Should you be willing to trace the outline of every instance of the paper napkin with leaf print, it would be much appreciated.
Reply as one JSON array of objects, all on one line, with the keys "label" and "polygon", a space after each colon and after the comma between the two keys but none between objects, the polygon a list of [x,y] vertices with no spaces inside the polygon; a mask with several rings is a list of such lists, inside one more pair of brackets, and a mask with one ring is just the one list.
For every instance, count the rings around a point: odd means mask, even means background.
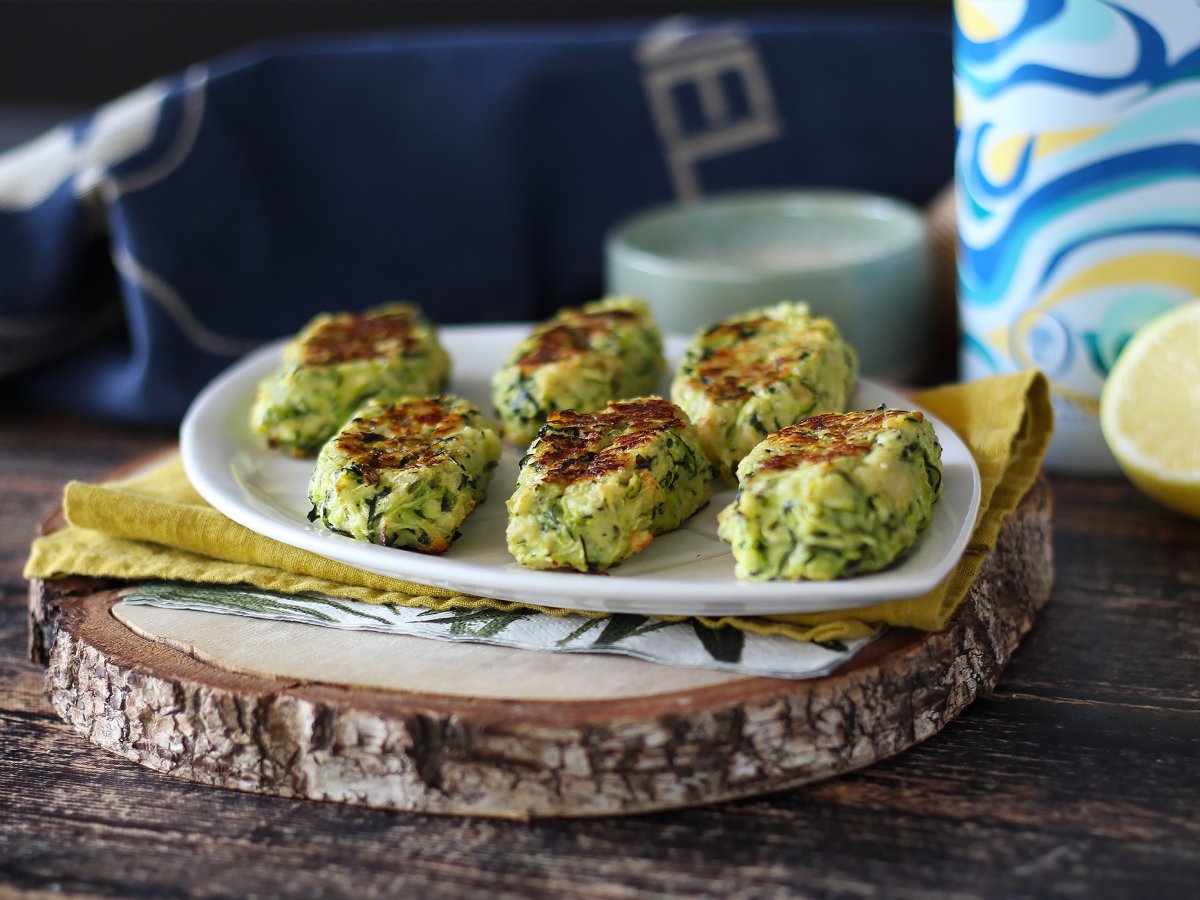
[{"label": "paper napkin with leaf print", "polygon": [[520,649],[559,652],[613,653],[671,665],[717,669],[745,674],[792,678],[814,677],[834,670],[873,638],[819,642],[797,641],[781,635],[759,635],[733,627],[710,628],[693,619],[671,620],[626,613],[611,614],[569,613],[553,615],[530,608],[463,608],[435,609],[386,603],[380,604],[322,596],[286,594],[244,587],[161,582],[139,585],[124,596],[123,603],[245,616],[351,630],[365,630],[450,641],[481,642]]}]

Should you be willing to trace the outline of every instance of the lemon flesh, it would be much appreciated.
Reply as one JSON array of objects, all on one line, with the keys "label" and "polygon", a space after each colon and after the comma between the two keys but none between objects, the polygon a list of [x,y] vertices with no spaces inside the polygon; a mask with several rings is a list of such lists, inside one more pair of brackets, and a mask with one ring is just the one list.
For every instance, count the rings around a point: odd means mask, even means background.
[{"label": "lemon flesh", "polygon": [[1200,302],[1190,302],[1151,321],[1136,333],[1122,353],[1108,377],[1101,396],[1100,421],[1105,440],[1125,473],[1143,492],[1171,509],[1200,519]]}]

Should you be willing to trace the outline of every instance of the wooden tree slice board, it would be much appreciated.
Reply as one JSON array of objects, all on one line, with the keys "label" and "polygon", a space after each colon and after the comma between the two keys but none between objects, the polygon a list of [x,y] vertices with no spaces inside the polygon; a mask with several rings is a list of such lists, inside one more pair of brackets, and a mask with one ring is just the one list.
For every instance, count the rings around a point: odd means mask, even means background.
[{"label": "wooden tree slice board", "polygon": [[[32,655],[48,663],[47,692],[58,714],[93,743],[170,776],[227,788],[412,811],[508,817],[602,815],[660,810],[776,791],[869,765],[930,737],[995,682],[1050,592],[1052,574],[1050,489],[1040,479],[1002,530],[997,546],[948,628],[937,635],[895,629],[828,677],[796,681],[667,667],[618,657],[553,654],[141,607],[120,607],[115,584],[77,578],[31,584]],[[386,667],[373,662],[382,653],[395,661]]]}]

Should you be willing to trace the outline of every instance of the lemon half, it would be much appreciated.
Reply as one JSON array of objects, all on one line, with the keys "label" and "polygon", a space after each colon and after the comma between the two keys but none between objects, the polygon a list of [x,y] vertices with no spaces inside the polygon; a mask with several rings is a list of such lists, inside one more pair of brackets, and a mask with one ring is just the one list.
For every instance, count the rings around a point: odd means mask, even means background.
[{"label": "lemon half", "polygon": [[1129,479],[1150,497],[1179,512],[1200,518],[1200,302],[1190,302],[1155,319],[1139,329],[1122,352],[1107,379],[1101,395],[1100,422],[1106,442]]}]

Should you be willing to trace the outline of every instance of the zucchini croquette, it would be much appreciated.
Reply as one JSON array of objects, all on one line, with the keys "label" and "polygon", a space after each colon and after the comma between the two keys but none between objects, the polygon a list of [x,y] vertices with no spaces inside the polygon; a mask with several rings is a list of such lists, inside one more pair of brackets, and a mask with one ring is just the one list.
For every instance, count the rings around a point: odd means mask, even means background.
[{"label": "zucchini croquette", "polygon": [[718,515],[720,538],[731,544],[738,578],[755,581],[776,580],[826,580],[884,569],[910,548],[932,517],[933,504],[940,497],[942,480],[941,451],[934,429],[920,412],[880,408],[870,411],[818,415],[783,429],[759,443],[738,465],[738,497]]},{"label": "zucchini croquette", "polygon": [[675,528],[704,505],[709,497],[714,473],[686,416],[670,402],[656,396],[609,404],[602,410],[591,413],[568,411],[552,413],[522,460],[516,491],[508,501],[507,547],[520,564],[537,569],[565,568],[588,572],[603,571],[642,550],[654,537]]},{"label": "zucchini croquette", "polygon": [[813,414],[844,411],[854,391],[857,373],[857,357],[829,319],[810,316],[806,305],[786,302],[727,319],[699,334],[688,347],[671,387],[671,399],[685,411],[696,427],[705,450],[724,481],[732,482],[737,464],[763,437]]},{"label": "zucchini croquette", "polygon": [[498,427],[474,405],[456,397],[442,396],[430,398],[407,398],[391,404],[378,399],[369,400],[320,451],[307,493],[313,508],[309,518],[338,533],[372,543],[438,554],[450,547],[467,515],[484,499],[502,450]]},{"label": "zucchini croquette", "polygon": [[503,367],[494,375],[492,383],[493,401],[507,440],[522,446],[528,445],[550,413],[570,409],[585,412],[598,410],[610,401],[654,393],[665,370],[661,336],[642,300],[627,298],[610,298],[565,310],[538,326],[513,349]]},{"label": "zucchini croquette", "polygon": [[439,393],[445,388],[450,368],[449,357],[438,341],[435,330],[415,305],[395,302],[359,313],[324,313],[314,318],[283,350],[281,367],[261,382],[251,408],[251,429],[265,436],[270,445],[298,456],[313,455],[364,400],[377,395],[386,399]]}]

